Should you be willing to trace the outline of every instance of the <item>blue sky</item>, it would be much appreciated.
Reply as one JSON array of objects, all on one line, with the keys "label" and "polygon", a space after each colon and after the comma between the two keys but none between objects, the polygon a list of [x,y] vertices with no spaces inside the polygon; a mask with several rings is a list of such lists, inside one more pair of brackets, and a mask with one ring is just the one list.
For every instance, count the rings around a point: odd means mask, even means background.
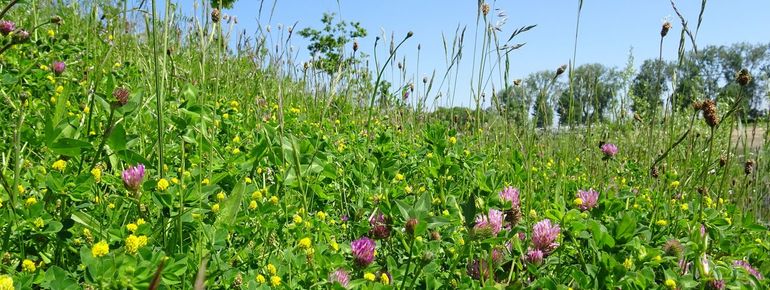
[{"label": "blue sky", "polygon": [[[275,2],[272,19],[268,14],[274,1],[265,1],[262,17],[257,15],[260,1],[250,0],[239,0],[233,9],[224,10],[224,14],[235,15],[239,20],[236,28],[253,35],[259,18],[262,26],[293,25],[296,21],[298,30],[309,26],[319,28],[321,15],[325,12],[337,12],[337,17],[347,21],[358,21],[370,34],[359,41],[362,51],[371,55],[375,37],[385,31],[388,39],[393,31],[398,40],[411,30],[415,35],[399,50],[400,56],[406,56],[411,77],[418,80],[436,70],[437,76],[442,75],[446,68],[442,42],[442,33],[451,41],[457,26],[467,26],[465,55],[461,65],[454,105],[466,105],[470,103],[470,81],[473,71],[472,63],[473,35],[475,30],[477,1],[409,1],[283,0]],[[668,18],[674,27],[664,42],[664,59],[675,59],[677,50],[681,25],[668,0],[623,1],[611,0],[587,1],[583,4],[575,65],[598,62],[610,66],[624,67],[632,47],[637,67],[643,60],[657,57],[661,23]],[[569,62],[573,52],[575,25],[578,1],[530,1],[500,0],[489,4],[506,12],[507,22],[501,33],[505,38],[516,28],[537,23],[537,27],[521,35],[513,42],[527,42],[525,46],[510,54],[511,65],[510,74],[512,78],[522,78],[532,72],[552,69]],[[740,1],[708,1],[703,18],[703,23],[696,41],[699,47],[710,45],[727,45],[737,42],[761,43],[770,41],[770,21],[767,17],[770,1],[762,0]],[[696,24],[701,2],[696,0],[675,1],[693,30]],[[307,42],[296,35],[292,43],[299,52],[298,61],[309,60],[306,48]],[[193,1],[177,2],[187,14],[192,11]],[[415,67],[418,43],[421,47],[419,71]],[[387,50],[379,51],[381,60],[386,58]],[[485,91],[492,91],[488,85]],[[501,86],[497,80],[496,88]]]}]

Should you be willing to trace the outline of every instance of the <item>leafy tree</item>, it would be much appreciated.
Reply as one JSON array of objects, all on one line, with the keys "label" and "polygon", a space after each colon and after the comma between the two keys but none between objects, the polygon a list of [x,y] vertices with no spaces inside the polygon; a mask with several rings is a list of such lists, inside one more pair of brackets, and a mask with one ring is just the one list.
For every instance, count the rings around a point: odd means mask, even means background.
[{"label": "leafy tree", "polygon": [[218,8],[224,8],[228,9],[232,8],[236,0],[210,0],[211,6],[211,7]]},{"label": "leafy tree", "polygon": [[666,89],[666,81],[667,79],[665,71],[667,65],[664,61],[648,59],[644,61],[640,68],[639,72],[632,82],[631,91],[633,99],[632,110],[640,115],[645,116],[657,113],[659,108],[662,104],[662,96]]},{"label": "leafy tree", "polygon": [[528,95],[524,98],[534,99],[533,115],[536,126],[541,128],[550,127],[553,123],[553,118],[554,114],[552,96],[558,94],[562,87],[562,84],[554,80],[554,71],[541,71],[539,72],[528,75],[523,82],[523,92]]},{"label": "leafy tree", "polygon": [[330,75],[342,68],[343,70],[354,62],[353,56],[346,58],[343,52],[345,45],[349,43],[351,39],[364,37],[368,34],[365,29],[361,27],[359,22],[353,22],[349,23],[341,21],[334,24],[335,13],[324,13],[321,21],[324,26],[322,30],[318,30],[309,27],[305,28],[298,32],[299,35],[308,39],[310,43],[307,48],[315,59],[314,65]]},{"label": "leafy tree", "polygon": [[533,100],[532,95],[524,93],[523,87],[519,85],[513,86],[509,85],[497,94],[503,111],[503,116],[517,123],[522,123],[528,121],[529,111],[532,106],[532,102]]},{"label": "leafy tree", "polygon": [[589,120],[602,121],[620,86],[620,73],[613,69],[609,68],[597,63],[581,65],[573,71],[573,75],[572,90],[563,90],[558,101],[558,105],[556,109],[559,115],[559,123],[571,125],[587,123]]}]

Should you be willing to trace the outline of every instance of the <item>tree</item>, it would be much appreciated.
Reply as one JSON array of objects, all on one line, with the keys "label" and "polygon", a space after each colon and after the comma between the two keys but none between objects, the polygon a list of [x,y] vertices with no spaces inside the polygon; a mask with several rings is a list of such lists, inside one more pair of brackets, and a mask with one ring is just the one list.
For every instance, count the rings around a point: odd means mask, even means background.
[{"label": "tree", "polygon": [[553,123],[554,110],[553,109],[553,95],[558,95],[562,87],[562,83],[554,81],[554,71],[542,71],[528,75],[523,82],[523,93],[527,95],[524,98],[534,99],[533,115],[536,126],[540,128],[550,127]]},{"label": "tree", "polygon": [[617,92],[620,87],[620,74],[616,70],[609,68],[597,63],[581,65],[573,71],[572,86],[571,90],[565,89],[560,95],[556,109],[559,115],[559,120],[560,124],[573,125],[586,123],[590,120],[595,121],[603,121],[606,113]]},{"label": "tree", "polygon": [[665,72],[666,62],[657,60],[645,60],[641,66],[639,72],[632,82],[631,89],[632,98],[633,98],[632,110],[642,116],[647,116],[657,113],[659,108],[662,104],[662,95],[666,90],[666,82],[667,78]]},{"label": "tree", "polygon": [[231,9],[236,1],[236,0],[210,0],[211,7],[218,8],[224,8]]},{"label": "tree", "polygon": [[355,59],[351,56],[346,58],[344,55],[344,48],[352,39],[364,37],[368,34],[365,29],[361,27],[359,22],[353,22],[349,23],[342,21],[335,24],[333,22],[335,14],[324,13],[321,21],[324,26],[323,30],[317,30],[309,27],[305,28],[298,32],[299,35],[308,39],[310,43],[307,48],[315,59],[314,65],[330,75],[353,64]]},{"label": "tree", "polygon": [[529,111],[532,106],[532,96],[524,93],[523,87],[520,85],[515,85],[513,86],[509,85],[497,94],[503,111],[503,116],[517,123],[522,123],[528,121]]}]

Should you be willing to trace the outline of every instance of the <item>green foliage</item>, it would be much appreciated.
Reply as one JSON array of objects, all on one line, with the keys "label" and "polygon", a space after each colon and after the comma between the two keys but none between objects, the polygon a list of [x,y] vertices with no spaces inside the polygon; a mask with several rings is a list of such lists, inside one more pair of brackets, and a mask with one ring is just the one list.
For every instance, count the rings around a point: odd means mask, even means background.
[{"label": "green foliage", "polygon": [[[341,289],[328,278],[340,268],[350,274],[349,288],[376,289],[542,289],[643,289],[664,287],[705,288],[717,278],[732,288],[767,289],[769,282],[734,264],[743,261],[767,277],[770,266],[770,250],[766,193],[768,162],[748,156],[767,156],[768,148],[745,148],[741,157],[729,137],[736,118],[725,117],[724,110],[737,95],[758,93],[734,83],[715,87],[724,124],[713,130],[698,119],[678,146],[667,147],[664,132],[606,118],[619,82],[616,71],[599,65],[580,66],[574,72],[573,95],[551,70],[532,74],[517,87],[503,89],[500,100],[513,122],[505,122],[495,110],[474,111],[463,107],[437,108],[431,112],[418,112],[400,100],[408,86],[387,82],[374,94],[381,101],[371,122],[356,95],[373,89],[368,75],[344,65],[337,99],[315,88],[330,87],[328,78],[316,83],[306,74],[285,71],[263,47],[242,48],[241,54],[229,54],[219,46],[220,40],[170,29],[163,42],[176,49],[158,49],[162,77],[157,88],[149,69],[152,49],[141,35],[132,35],[120,13],[111,13],[100,20],[80,12],[98,9],[76,2],[65,5],[40,3],[29,11],[15,8],[7,17],[25,24],[57,12],[64,20],[60,26],[44,24],[33,42],[15,44],[1,55],[0,120],[9,125],[0,128],[0,184],[1,286],[17,289],[183,289],[205,286],[224,289]],[[588,122],[593,126],[554,133],[531,129],[526,119],[532,109],[538,127],[550,127],[555,107],[562,111],[566,94],[580,110],[565,124]],[[665,72],[693,80],[692,84],[680,80],[682,94],[713,85],[702,63],[721,63],[704,57]],[[530,251],[541,246],[534,225],[548,219],[560,228],[540,260],[530,257]],[[356,265],[351,242],[362,237],[377,238],[371,265]],[[346,39],[323,40],[339,60],[353,57],[337,47],[352,37],[346,24],[320,33],[344,34]],[[636,83],[641,98],[658,79],[648,66]],[[162,117],[165,177],[159,178],[157,119]],[[145,176],[132,188],[127,167],[145,164]],[[650,177],[648,163],[666,148],[658,177]],[[599,193],[595,205],[578,198],[580,191],[592,188]],[[611,157],[597,148],[599,141],[617,144],[618,153]],[[151,104],[156,90],[163,90],[162,115]],[[675,115],[670,121],[674,128],[684,127],[691,119]],[[516,202],[500,198],[511,186],[518,189]],[[51,70],[52,61],[65,61],[67,70],[59,74]],[[720,50],[704,49],[704,55],[715,56]],[[717,155],[730,156],[721,165]],[[631,79],[630,68],[620,78]],[[129,89],[124,96],[116,88]]]},{"label": "green foliage", "polygon": [[344,56],[345,46],[353,39],[365,37],[367,33],[365,29],[361,27],[359,22],[354,22],[348,23],[344,21],[334,22],[335,13],[324,13],[321,21],[324,27],[320,30],[308,27],[303,29],[298,32],[299,35],[308,39],[310,43],[307,48],[311,54],[315,59],[314,66],[331,75],[338,71],[343,71],[353,64],[355,58]]},{"label": "green foliage", "polygon": [[218,8],[224,8],[228,9],[233,8],[234,5],[237,0],[210,0],[211,7]]}]

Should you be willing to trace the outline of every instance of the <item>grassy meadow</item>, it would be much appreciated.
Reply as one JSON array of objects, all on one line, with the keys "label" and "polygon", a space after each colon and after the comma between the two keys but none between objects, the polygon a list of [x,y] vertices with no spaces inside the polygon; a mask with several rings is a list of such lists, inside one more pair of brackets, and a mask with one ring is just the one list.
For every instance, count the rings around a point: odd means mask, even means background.
[{"label": "grassy meadow", "polygon": [[[612,71],[616,94],[602,100],[604,83],[591,83],[580,74],[609,69],[568,64],[520,81],[508,75],[508,54],[516,54],[518,36],[533,27],[496,31],[488,3],[479,2],[478,23],[445,40],[443,52],[451,64],[476,60],[474,91],[472,107],[441,107],[456,97],[457,65],[423,78],[408,79],[397,51],[418,37],[410,32],[378,40],[372,53],[357,49],[366,32],[353,22],[334,27],[338,19],[323,17],[328,29],[260,27],[255,36],[245,37],[232,29],[236,18],[204,1],[180,1],[197,7],[198,15],[183,15],[175,9],[159,10],[156,1],[4,1],[0,4],[0,137],[0,289],[690,289],[763,289],[770,286],[770,210],[767,137],[768,118],[748,107],[767,79],[767,73],[737,68],[717,87],[719,98],[710,98],[705,86],[680,86],[698,78],[696,59],[711,48],[679,52],[680,59],[659,70],[653,61],[643,68],[653,89],[633,69]],[[661,36],[694,46],[701,19],[677,18],[661,26]],[[316,60],[297,60],[289,49],[296,38],[309,38]],[[675,89],[666,92],[654,89],[665,78]],[[499,80],[496,91],[483,82],[488,79]],[[268,11],[270,0],[254,4]]]}]

